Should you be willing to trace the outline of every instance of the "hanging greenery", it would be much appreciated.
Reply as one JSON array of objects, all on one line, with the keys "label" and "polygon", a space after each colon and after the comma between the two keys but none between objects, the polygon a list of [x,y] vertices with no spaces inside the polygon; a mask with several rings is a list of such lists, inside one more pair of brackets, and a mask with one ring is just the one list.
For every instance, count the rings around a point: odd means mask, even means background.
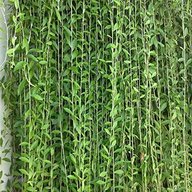
[{"label": "hanging greenery", "polygon": [[176,0],[172,1],[158,0],[105,0],[48,0],[10,0],[12,12],[9,22],[9,29],[10,37],[8,55],[8,60],[5,67],[6,75],[2,81],[3,96],[7,109],[6,126],[12,129],[12,162],[11,173],[13,177],[8,186],[8,191],[13,192],[26,191],[37,192],[102,192],[106,191],[115,192],[131,192],[140,191],[146,192],[181,191],[190,192],[192,188],[192,109],[191,100],[192,88],[191,84],[192,76],[192,0]]}]

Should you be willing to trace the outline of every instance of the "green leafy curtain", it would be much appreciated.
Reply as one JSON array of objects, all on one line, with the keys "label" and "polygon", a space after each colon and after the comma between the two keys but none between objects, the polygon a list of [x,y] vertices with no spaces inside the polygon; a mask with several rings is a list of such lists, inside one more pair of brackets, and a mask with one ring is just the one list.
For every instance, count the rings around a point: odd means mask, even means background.
[{"label": "green leafy curtain", "polygon": [[13,177],[8,187],[8,191],[13,192],[124,192],[174,192],[190,192],[192,188],[192,107],[191,103],[192,87],[191,81],[192,71],[192,0],[62,0],[11,0],[12,12],[9,22],[10,37],[8,55],[8,60],[5,67],[6,75],[2,81],[3,95],[7,108],[6,126],[12,130],[12,144],[13,148],[11,173]]}]

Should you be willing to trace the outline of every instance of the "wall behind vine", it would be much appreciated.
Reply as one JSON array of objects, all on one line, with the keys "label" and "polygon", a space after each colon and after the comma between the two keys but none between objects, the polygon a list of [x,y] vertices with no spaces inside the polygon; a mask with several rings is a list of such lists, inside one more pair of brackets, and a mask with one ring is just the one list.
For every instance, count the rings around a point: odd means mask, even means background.
[{"label": "wall behind vine", "polygon": [[[11,177],[9,177],[10,159],[11,154],[10,153],[10,142],[11,140],[10,135],[10,131],[8,127],[6,128],[5,128],[3,119],[5,114],[4,113],[5,106],[2,98],[2,89],[0,89],[0,190],[1,192],[6,189],[7,180]],[[6,1],[4,4],[1,0],[0,3],[0,80],[5,75],[3,69],[4,64],[5,66],[6,58],[7,45],[8,39],[7,40],[8,32],[7,34],[6,14],[9,13],[5,11],[5,7]]]},{"label": "wall behind vine", "polygon": [[5,67],[6,75],[2,81],[3,95],[7,110],[6,126],[11,128],[13,153],[11,170],[13,179],[8,186],[8,191],[81,192],[100,192],[109,191],[113,192],[146,191],[154,192],[167,191],[192,191],[192,155],[191,98],[192,88],[191,84],[192,66],[192,0],[186,0],[134,0],[65,0],[10,0],[13,8],[9,23],[11,37],[9,42],[8,59]]}]

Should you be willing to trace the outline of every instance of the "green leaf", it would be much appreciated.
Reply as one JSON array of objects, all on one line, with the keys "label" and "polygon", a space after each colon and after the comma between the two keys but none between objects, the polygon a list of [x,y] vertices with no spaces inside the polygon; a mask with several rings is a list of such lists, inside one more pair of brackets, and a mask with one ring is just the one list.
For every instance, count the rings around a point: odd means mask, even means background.
[{"label": "green leaf", "polygon": [[113,30],[115,31],[119,28],[118,23],[115,23]]},{"label": "green leaf", "polygon": [[100,177],[105,177],[107,174],[107,172],[101,172],[100,175]]},{"label": "green leaf", "polygon": [[71,40],[70,45],[71,49],[74,50],[77,46],[77,40],[76,39],[72,41]]},{"label": "green leaf", "polygon": [[1,159],[6,162],[10,162],[12,161],[8,158],[5,157]]},{"label": "green leaf", "polygon": [[40,95],[36,94],[33,94],[32,96],[35,100],[42,101],[43,101],[43,99]]},{"label": "green leaf", "polygon": [[24,38],[23,41],[22,45],[22,49],[26,48],[25,49],[27,54],[29,51],[29,44],[26,38]]},{"label": "green leaf", "polygon": [[99,179],[96,183],[99,185],[104,185],[106,183],[104,181],[100,180]]},{"label": "green leaf", "polygon": [[38,144],[38,140],[34,141],[31,145],[31,150],[33,150],[37,148]]},{"label": "green leaf", "polygon": [[56,11],[57,18],[61,23],[61,16],[57,8]]},{"label": "green leaf", "polygon": [[29,146],[29,143],[27,142],[22,142],[18,145],[23,146]]},{"label": "green leaf", "polygon": [[53,163],[49,160],[46,159],[42,161],[46,163],[48,164],[50,164]]},{"label": "green leaf", "polygon": [[43,65],[48,64],[48,62],[44,60],[43,60],[39,62],[42,66]]},{"label": "green leaf", "polygon": [[70,62],[71,60],[70,55],[68,54],[66,54],[63,59],[65,62]]},{"label": "green leaf", "polygon": [[116,48],[116,45],[111,43],[109,43],[106,48],[108,49],[109,48]]},{"label": "green leaf", "polygon": [[65,33],[66,31],[68,35],[71,36],[72,36],[72,34],[70,30],[65,26],[63,26],[63,27],[65,31]]},{"label": "green leaf", "polygon": [[122,175],[124,173],[123,170],[116,170],[114,173],[118,175]]},{"label": "green leaf", "polygon": [[50,125],[48,124],[46,124],[42,126],[43,131],[44,129],[48,129]]},{"label": "green leaf", "polygon": [[69,155],[72,162],[76,167],[77,162],[76,159],[73,154],[71,154]]},{"label": "green leaf", "polygon": [[51,46],[53,43],[52,41],[48,41],[46,44]]},{"label": "green leaf", "polygon": [[24,169],[19,169],[20,172],[25,175],[29,176],[29,173]]},{"label": "green leaf", "polygon": [[29,163],[29,159],[25,157],[20,157],[20,160],[26,163]]},{"label": "green leaf", "polygon": [[28,58],[36,62],[38,62],[38,60],[34,55],[30,54],[28,54]]},{"label": "green leaf", "polygon": [[36,192],[35,188],[30,186],[28,188],[27,186],[27,191],[34,192]]},{"label": "green leaf", "polygon": [[121,4],[120,0],[114,0],[114,1],[119,7]]},{"label": "green leaf", "polygon": [[23,68],[26,63],[25,61],[21,61],[19,62],[15,65],[14,70],[15,72]]},{"label": "green leaf", "polygon": [[178,62],[183,62],[184,60],[184,58],[180,58],[179,57]]},{"label": "green leaf", "polygon": [[161,105],[160,110],[161,112],[165,110],[167,106],[167,102],[165,102]]},{"label": "green leaf", "polygon": [[19,85],[18,88],[18,94],[19,96],[25,87],[27,83],[25,79],[23,80],[22,81]]},{"label": "green leaf", "polygon": [[114,147],[116,144],[116,140],[112,141],[111,147]]},{"label": "green leaf", "polygon": [[65,111],[71,115],[73,115],[73,113],[70,109],[66,108],[64,108]]},{"label": "green leaf", "polygon": [[71,102],[70,98],[63,96],[62,98],[66,101],[70,103],[71,103]]},{"label": "green leaf", "polygon": [[105,132],[109,135],[111,135],[110,131],[107,129],[105,129]]},{"label": "green leaf", "polygon": [[185,28],[184,31],[184,37],[186,37],[188,33],[188,28]]},{"label": "green leaf", "polygon": [[1,137],[0,139],[0,147],[2,147],[3,143],[3,139]]},{"label": "green leaf", "polygon": [[18,9],[19,9],[19,0],[14,0],[15,8]]},{"label": "green leaf", "polygon": [[77,178],[73,175],[68,175],[67,177],[72,180],[77,180]]}]

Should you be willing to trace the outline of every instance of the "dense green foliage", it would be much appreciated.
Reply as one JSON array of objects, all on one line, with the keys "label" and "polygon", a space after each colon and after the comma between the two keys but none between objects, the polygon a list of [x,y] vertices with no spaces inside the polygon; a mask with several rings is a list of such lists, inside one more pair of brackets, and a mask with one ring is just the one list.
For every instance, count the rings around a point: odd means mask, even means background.
[{"label": "dense green foliage", "polygon": [[137,192],[164,192],[188,192],[192,190],[192,139],[192,107],[191,102],[192,86],[191,82],[192,70],[192,0],[64,0],[11,0],[13,8],[10,23],[10,48],[8,52],[9,60],[5,66],[6,74],[2,84],[8,114],[6,126],[11,127],[13,139],[12,172],[13,178],[8,191],[15,192],[23,191],[42,192]]}]

